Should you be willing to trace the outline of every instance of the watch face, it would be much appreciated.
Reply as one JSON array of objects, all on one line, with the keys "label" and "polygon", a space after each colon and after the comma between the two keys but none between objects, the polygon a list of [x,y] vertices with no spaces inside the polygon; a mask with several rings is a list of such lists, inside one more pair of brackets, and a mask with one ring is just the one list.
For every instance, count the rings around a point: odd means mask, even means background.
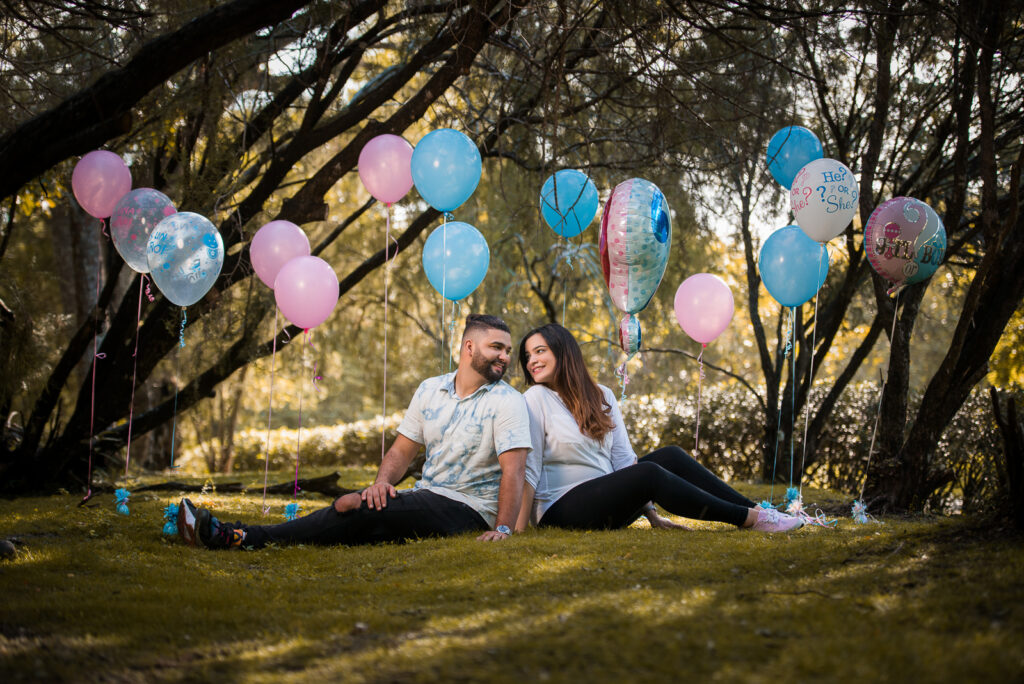
[{"label": "watch face", "polygon": [[509,527],[505,525],[500,525],[495,528],[496,530],[497,531],[502,533],[506,535],[510,535],[511,531]]}]

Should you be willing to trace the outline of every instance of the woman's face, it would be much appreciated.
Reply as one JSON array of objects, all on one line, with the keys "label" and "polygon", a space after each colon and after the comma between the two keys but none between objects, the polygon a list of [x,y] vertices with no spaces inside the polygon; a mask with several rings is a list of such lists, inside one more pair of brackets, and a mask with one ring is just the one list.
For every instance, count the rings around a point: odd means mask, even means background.
[{"label": "woman's face", "polygon": [[526,352],[526,370],[531,376],[535,383],[549,385],[554,381],[557,362],[547,342],[541,334],[537,333],[527,339],[525,346]]}]

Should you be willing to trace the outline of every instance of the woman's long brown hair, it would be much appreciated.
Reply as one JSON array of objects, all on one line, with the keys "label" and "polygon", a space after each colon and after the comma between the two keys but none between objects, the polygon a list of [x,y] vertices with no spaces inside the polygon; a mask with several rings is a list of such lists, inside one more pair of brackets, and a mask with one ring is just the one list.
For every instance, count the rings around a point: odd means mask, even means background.
[{"label": "woman's long brown hair", "polygon": [[536,384],[527,368],[527,357],[526,342],[535,334],[541,334],[556,360],[555,374],[550,388],[557,392],[574,418],[583,434],[600,442],[614,427],[610,416],[611,408],[585,365],[579,345],[571,333],[563,327],[553,322],[529,331],[522,339],[519,349],[519,359],[528,387]]}]

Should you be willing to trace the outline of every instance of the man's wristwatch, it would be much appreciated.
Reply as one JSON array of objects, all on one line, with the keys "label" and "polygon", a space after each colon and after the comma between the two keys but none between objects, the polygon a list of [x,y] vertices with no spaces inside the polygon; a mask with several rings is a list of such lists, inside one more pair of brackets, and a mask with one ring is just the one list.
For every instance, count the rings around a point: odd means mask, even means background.
[{"label": "man's wristwatch", "polygon": [[511,529],[506,525],[498,525],[495,530],[507,536],[511,535],[512,533]]}]

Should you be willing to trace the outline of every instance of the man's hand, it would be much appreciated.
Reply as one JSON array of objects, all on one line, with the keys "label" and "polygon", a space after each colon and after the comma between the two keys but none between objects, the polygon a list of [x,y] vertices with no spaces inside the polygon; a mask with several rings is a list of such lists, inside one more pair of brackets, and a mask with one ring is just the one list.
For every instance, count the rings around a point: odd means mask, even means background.
[{"label": "man's hand", "polygon": [[367,503],[368,508],[376,510],[382,509],[386,507],[388,498],[394,498],[398,495],[395,487],[389,483],[382,482],[372,484],[361,492],[361,499]]},{"label": "man's hand", "polygon": [[505,539],[510,536],[496,530],[492,530],[485,532],[477,537],[477,541],[497,541]]}]

